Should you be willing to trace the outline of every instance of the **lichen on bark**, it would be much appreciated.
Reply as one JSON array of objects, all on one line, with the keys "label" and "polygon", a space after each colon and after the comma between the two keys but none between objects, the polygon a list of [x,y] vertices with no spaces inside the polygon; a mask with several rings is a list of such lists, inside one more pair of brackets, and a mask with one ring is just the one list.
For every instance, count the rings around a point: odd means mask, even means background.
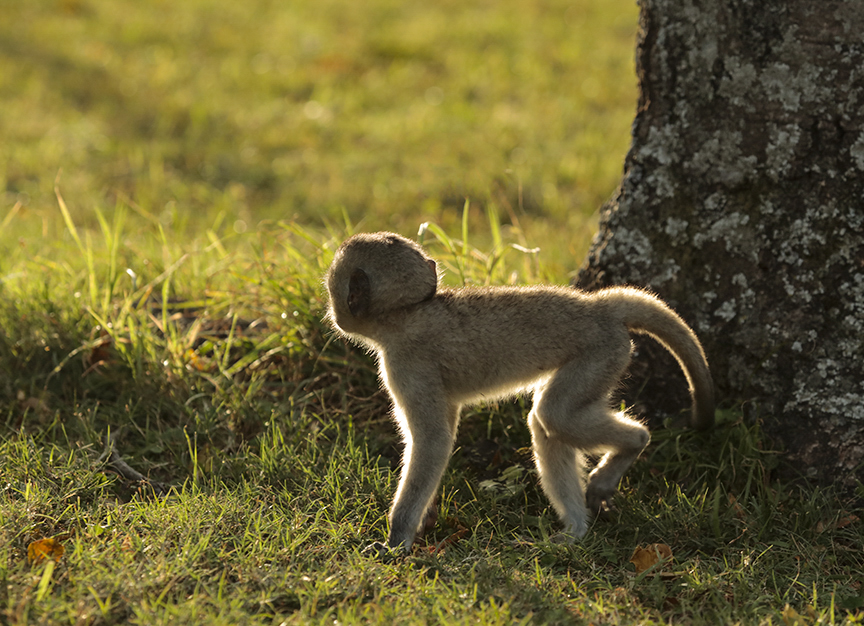
[{"label": "lichen on bark", "polygon": [[[858,0],[722,0],[713,3],[690,0],[642,0],[637,55],[640,98],[623,180],[615,198],[604,207],[599,231],[576,283],[585,288],[624,283],[645,285],[655,290],[689,321],[704,340],[721,400],[745,405],[764,422],[764,428],[810,476],[848,482],[864,479],[864,328],[864,4]],[[639,354],[651,353],[632,370],[636,386],[649,376],[661,395],[670,393],[668,385],[653,382],[677,376],[673,360],[654,361],[659,351],[640,343]],[[644,398],[649,405],[663,405],[657,393]]]}]

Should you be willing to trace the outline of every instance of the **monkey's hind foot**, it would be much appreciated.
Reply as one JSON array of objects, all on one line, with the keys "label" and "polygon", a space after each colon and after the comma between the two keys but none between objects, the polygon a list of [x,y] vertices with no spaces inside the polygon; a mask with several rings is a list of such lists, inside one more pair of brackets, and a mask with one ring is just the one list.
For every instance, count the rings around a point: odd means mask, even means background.
[{"label": "monkey's hind foot", "polygon": [[617,511],[614,500],[614,492],[608,492],[604,490],[594,489],[589,485],[586,494],[586,504],[589,511],[592,512],[596,519],[607,519]]},{"label": "monkey's hind foot", "polygon": [[553,544],[564,545],[568,545],[576,543],[579,538],[574,533],[566,531],[559,531],[549,536],[548,541]]},{"label": "monkey's hind foot", "polygon": [[437,504],[438,498],[437,496],[428,507],[420,524],[418,531],[418,536],[424,535],[434,529],[439,517],[439,513]]},{"label": "monkey's hind foot", "polygon": [[383,543],[375,541],[361,550],[361,554],[367,555],[380,561],[387,563],[394,561],[398,558],[406,555],[406,550],[402,547],[390,547]]}]

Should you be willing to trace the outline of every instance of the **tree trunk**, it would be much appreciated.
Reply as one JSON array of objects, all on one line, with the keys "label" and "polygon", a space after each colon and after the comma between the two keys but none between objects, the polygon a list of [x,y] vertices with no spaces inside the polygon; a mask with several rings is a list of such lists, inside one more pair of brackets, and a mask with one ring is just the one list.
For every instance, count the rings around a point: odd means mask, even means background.
[{"label": "tree trunk", "polygon": [[[720,400],[729,405],[742,405],[763,421],[764,431],[787,452],[787,458],[810,477],[850,484],[862,479],[864,463],[864,2],[859,0],[642,0],[637,60],[640,96],[624,178],[615,198],[604,207],[600,230],[576,282],[584,289],[623,283],[647,285],[665,299],[693,326],[705,345]],[[640,342],[631,386],[643,389],[641,400],[654,409],[685,390],[674,361],[656,356],[663,350]]]}]

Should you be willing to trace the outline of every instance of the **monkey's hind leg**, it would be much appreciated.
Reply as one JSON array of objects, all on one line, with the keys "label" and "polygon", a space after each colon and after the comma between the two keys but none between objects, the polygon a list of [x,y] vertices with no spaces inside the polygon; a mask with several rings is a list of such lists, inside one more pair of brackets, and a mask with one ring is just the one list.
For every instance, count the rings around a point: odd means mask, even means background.
[{"label": "monkey's hind leg", "polygon": [[587,531],[588,524],[583,487],[584,479],[581,466],[581,455],[574,447],[559,439],[550,438],[537,415],[535,407],[528,416],[528,423],[531,431],[535,462],[539,473],[541,485],[552,505],[565,525],[565,534],[573,539],[581,539]]},{"label": "monkey's hind leg", "polygon": [[[588,510],[593,513],[604,510],[610,503],[622,476],[648,443],[650,436],[648,430],[641,424],[609,408],[608,392],[625,367],[629,358],[629,338],[626,343],[622,341],[618,350],[609,352],[604,360],[592,363],[575,359],[563,367],[543,386],[536,390],[532,412],[550,440],[555,440],[584,452],[606,452],[605,456],[589,476],[585,494]],[[568,526],[574,523],[562,513]],[[550,494],[550,500],[561,496]]]},{"label": "monkey's hind leg", "polygon": [[611,508],[612,498],[623,475],[650,441],[650,434],[645,426],[621,413],[612,411],[607,405],[606,399],[593,403],[569,414],[569,419],[557,419],[546,402],[545,410],[542,401],[538,414],[550,438],[557,439],[579,450],[587,452],[605,452],[604,456],[588,477],[585,495],[588,510],[593,514],[602,513]]}]

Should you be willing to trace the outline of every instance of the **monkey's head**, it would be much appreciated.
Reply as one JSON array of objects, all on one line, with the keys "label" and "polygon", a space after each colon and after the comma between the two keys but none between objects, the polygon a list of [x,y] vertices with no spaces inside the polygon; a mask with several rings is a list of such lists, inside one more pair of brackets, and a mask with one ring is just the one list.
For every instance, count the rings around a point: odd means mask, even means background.
[{"label": "monkey's head", "polygon": [[346,333],[364,334],[381,316],[419,303],[432,298],[437,293],[438,275],[435,261],[415,242],[394,233],[380,232],[354,235],[345,241],[336,252],[325,279],[330,301],[328,315],[331,322]]}]

